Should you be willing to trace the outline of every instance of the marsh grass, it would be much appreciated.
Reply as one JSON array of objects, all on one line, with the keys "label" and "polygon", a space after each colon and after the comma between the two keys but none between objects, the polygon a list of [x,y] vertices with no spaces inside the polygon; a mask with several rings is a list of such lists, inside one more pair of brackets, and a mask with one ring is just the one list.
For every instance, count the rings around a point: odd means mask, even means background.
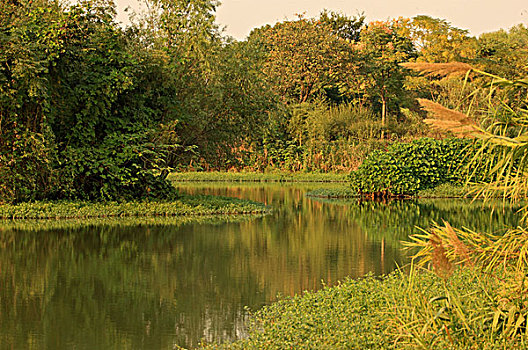
[{"label": "marsh grass", "polygon": [[[481,197],[486,201],[498,196],[502,197],[502,204],[521,204],[520,224],[516,227],[505,228],[498,234],[478,232],[465,228],[454,228],[447,222],[411,236],[411,241],[406,244],[409,249],[415,251],[410,279],[420,279],[423,273],[415,272],[425,268],[428,273],[433,272],[444,281],[442,289],[431,299],[421,297],[419,293],[407,293],[407,298],[397,307],[397,316],[392,318],[396,325],[399,343],[407,347],[431,348],[524,349],[528,347],[528,234],[526,223],[528,208],[526,204],[528,178],[527,165],[528,144],[527,139],[528,113],[526,109],[528,80],[511,81],[475,70],[493,80],[485,86],[489,92],[490,103],[486,112],[489,126],[485,129],[472,125],[479,132],[472,134],[483,140],[468,167],[483,169],[487,180],[475,184],[473,195]],[[460,291],[461,282],[453,283],[452,276],[456,270],[465,270],[474,286],[471,290]],[[441,120],[453,115],[453,110],[448,113],[427,110],[432,113],[432,120]],[[511,100],[500,100],[500,108],[496,108],[494,103],[499,91],[510,95]],[[456,133],[452,125],[436,125]],[[456,117],[464,124],[464,117],[458,113]]]},{"label": "marsh grass", "polygon": [[89,227],[98,227],[102,226],[109,227],[151,226],[179,226],[187,224],[222,224],[234,222],[239,222],[252,220],[261,217],[266,214],[249,214],[247,215],[215,215],[171,216],[131,217],[80,218],[63,219],[59,220],[41,219],[32,219],[18,220],[6,219],[0,220],[0,232],[12,230],[28,232],[38,232],[54,230],[77,229]]},{"label": "marsh grass", "polygon": [[280,172],[263,173],[255,172],[186,172],[182,173],[171,173],[167,178],[174,183],[177,182],[191,181],[218,182],[347,182],[347,174],[329,173],[302,173]]},{"label": "marsh grass", "polygon": [[260,203],[234,198],[216,196],[195,195],[191,196],[180,196],[177,200],[169,201],[144,201],[122,202],[86,202],[82,201],[74,202],[36,202],[16,204],[0,205],[0,219],[61,219],[84,218],[130,217],[183,216],[220,215],[243,214],[255,214],[268,212],[270,208]]}]

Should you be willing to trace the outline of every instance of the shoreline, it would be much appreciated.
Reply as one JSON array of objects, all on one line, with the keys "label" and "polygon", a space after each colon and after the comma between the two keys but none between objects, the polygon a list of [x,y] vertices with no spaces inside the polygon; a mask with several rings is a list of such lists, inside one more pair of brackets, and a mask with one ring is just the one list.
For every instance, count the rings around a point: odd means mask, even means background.
[{"label": "shoreline", "polygon": [[0,220],[60,220],[106,218],[133,218],[162,217],[219,216],[264,214],[270,212],[271,208],[261,203],[229,197],[200,195],[182,195],[178,199],[167,201],[98,202],[78,201],[71,201],[29,202],[17,204],[10,204],[0,205]]}]

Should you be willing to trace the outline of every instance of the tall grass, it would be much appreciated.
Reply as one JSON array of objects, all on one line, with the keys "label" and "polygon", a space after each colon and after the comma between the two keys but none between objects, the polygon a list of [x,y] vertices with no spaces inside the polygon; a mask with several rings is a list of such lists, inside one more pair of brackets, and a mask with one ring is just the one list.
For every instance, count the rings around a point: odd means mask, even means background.
[{"label": "tall grass", "polygon": [[[442,289],[431,299],[424,298],[421,293],[410,293],[396,311],[393,321],[398,331],[398,342],[409,347],[434,348],[489,348],[519,349],[528,347],[528,231],[526,224],[528,209],[526,205],[521,208],[523,219],[518,227],[506,228],[498,235],[451,227],[450,223],[444,223],[413,237],[407,248],[416,251],[411,278],[419,278],[418,270],[425,268],[434,272],[444,281]],[[482,145],[473,158],[469,168],[485,169],[487,182],[476,183],[475,194],[487,200],[498,195],[502,197],[503,203],[524,201],[528,194],[528,109],[528,80],[512,81],[472,69],[477,73],[492,79],[485,87],[488,91],[490,103],[482,119],[487,123],[479,125],[470,118],[458,112],[454,112],[445,108],[435,108],[429,123],[461,135],[467,132],[483,140]],[[474,285],[473,290],[461,292],[458,284],[453,282],[452,276],[459,269],[467,270]],[[498,96],[510,96],[508,100],[493,101]],[[421,103],[430,111],[431,103]]]}]

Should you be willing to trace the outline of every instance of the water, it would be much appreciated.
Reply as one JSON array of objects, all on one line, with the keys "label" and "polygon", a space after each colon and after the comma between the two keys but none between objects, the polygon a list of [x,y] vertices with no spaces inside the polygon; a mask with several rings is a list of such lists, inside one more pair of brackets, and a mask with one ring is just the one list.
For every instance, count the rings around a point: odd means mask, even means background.
[{"label": "water", "polygon": [[278,294],[287,295],[320,288],[322,280],[329,285],[348,276],[358,277],[370,272],[377,274],[389,273],[405,261],[399,241],[416,231],[415,225],[426,227],[432,221],[448,220],[455,226],[491,231],[516,222],[512,208],[500,213],[460,200],[439,200],[380,203],[372,202],[318,200],[307,198],[305,192],[321,185],[278,185],[188,184],[180,190],[191,193],[208,193],[251,199],[269,204],[275,209],[271,215],[250,218],[230,217],[228,222],[205,218],[196,223],[186,219],[127,219],[80,221],[4,223],[0,231],[0,349],[172,349],[178,346],[194,348],[202,341],[228,341],[243,337],[249,309],[255,310],[276,300]]}]

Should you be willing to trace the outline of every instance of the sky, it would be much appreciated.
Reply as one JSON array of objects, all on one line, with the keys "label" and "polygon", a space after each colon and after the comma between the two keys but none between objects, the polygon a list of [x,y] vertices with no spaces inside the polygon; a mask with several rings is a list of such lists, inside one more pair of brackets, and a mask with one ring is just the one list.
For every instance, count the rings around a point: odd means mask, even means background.
[{"label": "sky", "polygon": [[[418,15],[427,15],[446,20],[456,27],[469,30],[470,34],[477,36],[483,33],[497,30],[501,28],[506,29],[520,23],[528,25],[528,0],[223,0],[217,11],[217,23],[226,29],[224,33],[242,41],[249,34],[252,29],[288,19],[295,19],[297,14],[305,13],[307,17],[312,17],[317,15],[324,9],[336,11],[352,16],[358,13],[365,13],[367,21],[384,20],[400,17],[412,17]],[[119,13],[118,20],[125,22],[127,17],[123,10],[128,6],[134,9],[138,7],[137,0],[116,0]]]}]

